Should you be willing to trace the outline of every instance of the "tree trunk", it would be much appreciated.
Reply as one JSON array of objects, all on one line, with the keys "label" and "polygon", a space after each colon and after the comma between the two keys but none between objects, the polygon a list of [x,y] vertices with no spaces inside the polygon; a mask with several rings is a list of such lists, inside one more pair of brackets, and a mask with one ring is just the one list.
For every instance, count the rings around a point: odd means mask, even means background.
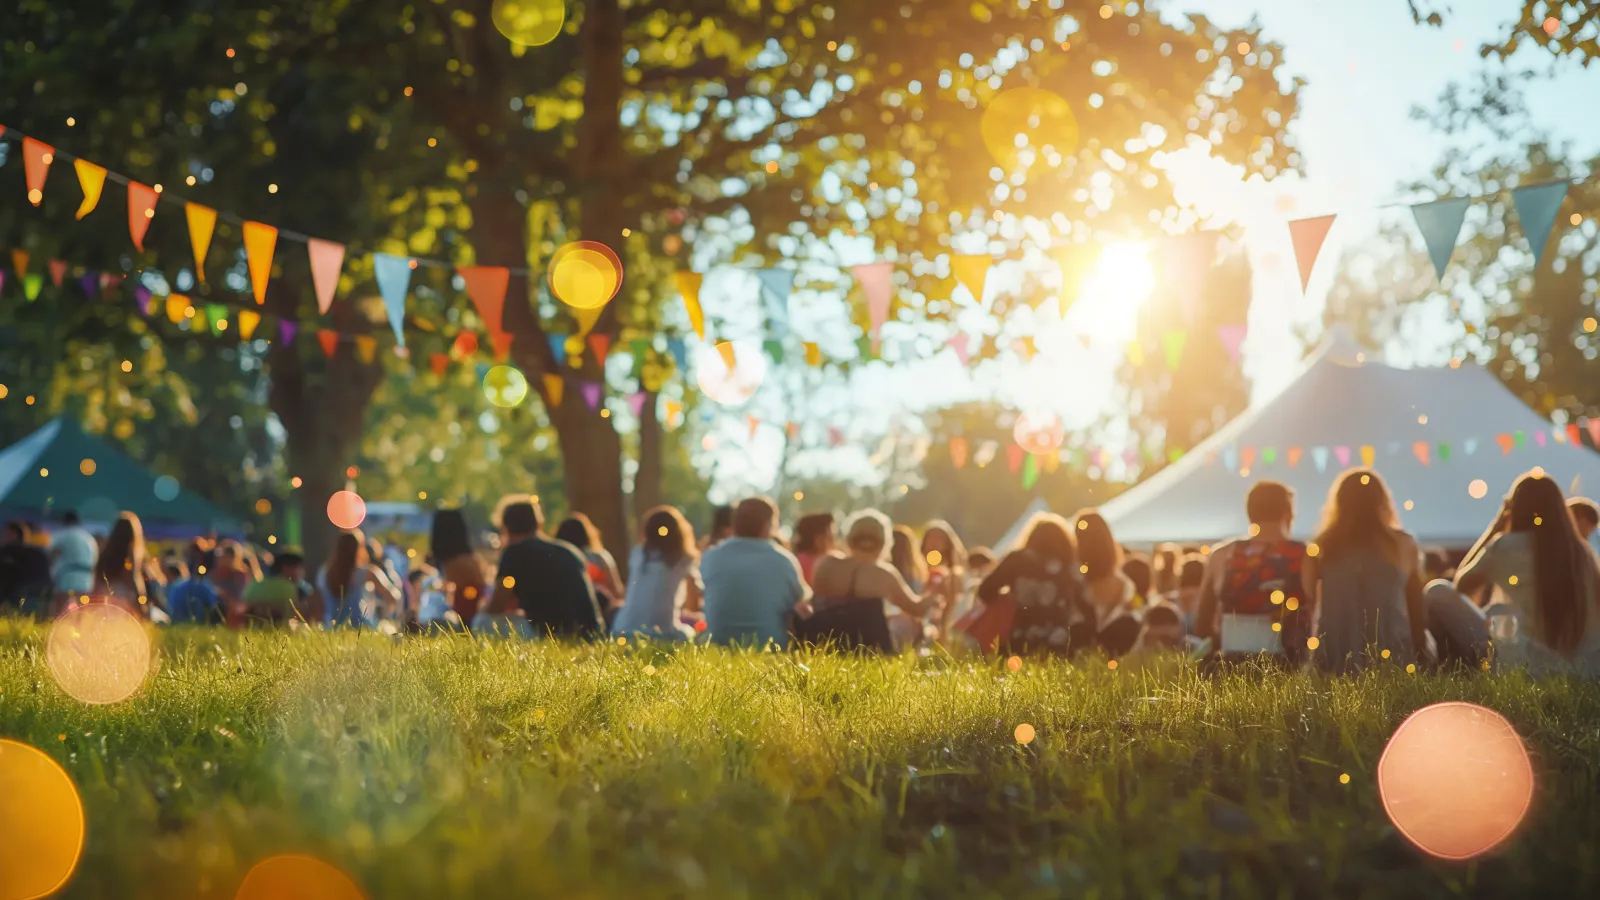
[{"label": "tree trunk", "polygon": [[657,414],[657,393],[647,392],[639,417],[639,464],[634,480],[632,512],[636,525],[647,511],[664,503],[663,481],[664,477],[664,436],[662,424]]}]

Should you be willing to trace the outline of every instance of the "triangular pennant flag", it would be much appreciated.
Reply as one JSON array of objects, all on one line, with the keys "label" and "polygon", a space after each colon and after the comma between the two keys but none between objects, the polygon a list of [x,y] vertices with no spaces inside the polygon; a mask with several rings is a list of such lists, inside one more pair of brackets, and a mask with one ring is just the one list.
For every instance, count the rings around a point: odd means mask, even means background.
[{"label": "triangular pennant flag", "polygon": [[1020,469],[1026,452],[1023,447],[1015,443],[1009,443],[1006,448],[1008,469],[1012,474],[1016,474]]},{"label": "triangular pennant flag", "polygon": [[1463,441],[1463,450],[1466,455],[1471,456],[1476,450],[1478,443],[1477,438],[1468,438]]},{"label": "triangular pennant flag", "polygon": [[27,196],[31,204],[36,207],[42,203],[42,190],[45,184],[50,166],[54,158],[54,147],[30,137],[24,137],[22,143],[27,191]]},{"label": "triangular pennant flag", "polygon": [[358,357],[362,363],[369,364],[374,361],[377,343],[376,338],[369,335],[357,335],[354,340]]},{"label": "triangular pennant flag", "polygon": [[[1043,456],[1043,471],[1046,473],[1054,473],[1060,468],[1061,462],[1061,457],[1059,453],[1051,453]],[[1176,458],[1171,461],[1176,461]]]},{"label": "triangular pennant flag", "polygon": [[1319,217],[1290,221],[1288,225],[1302,285],[1302,291],[1306,290],[1320,251],[1335,219],[1335,214]]},{"label": "triangular pennant flag", "polygon": [[682,338],[674,336],[667,339],[667,345],[669,353],[679,370],[684,372],[688,372],[688,353],[686,341]]},{"label": "triangular pennant flag", "polygon": [[1238,470],[1239,456],[1237,449],[1229,445],[1222,451],[1221,458],[1224,469],[1230,472]]},{"label": "triangular pennant flag", "polygon": [[205,280],[204,266],[214,231],[217,213],[214,209],[191,202],[185,204],[185,213],[196,265],[196,277],[202,284]]},{"label": "triangular pennant flag", "polygon": [[629,408],[635,418],[641,417],[646,401],[650,395],[644,391],[640,391],[628,395],[626,399]]},{"label": "triangular pennant flag", "polygon": [[960,363],[964,367],[968,365],[970,357],[969,338],[965,332],[959,332],[948,339],[947,346],[954,350]]},{"label": "triangular pennant flag", "polygon": [[1370,468],[1373,466],[1375,458],[1375,449],[1370,445],[1362,445],[1359,449],[1363,467]]},{"label": "triangular pennant flag", "polygon": [[190,301],[186,296],[179,294],[170,294],[166,300],[166,313],[170,321],[175,324],[182,322],[190,306]]},{"label": "triangular pennant flag", "polygon": [[1240,454],[1240,466],[1246,470],[1251,469],[1256,458],[1256,451],[1254,447],[1249,446],[1241,447]]},{"label": "triangular pennant flag", "polygon": [[1501,450],[1503,455],[1510,455],[1515,443],[1513,436],[1508,433],[1499,433],[1494,437]]},{"label": "triangular pennant flag", "polygon": [[1347,446],[1340,445],[1333,448],[1334,454],[1341,467],[1349,467],[1351,456],[1350,448]]},{"label": "triangular pennant flag", "polygon": [[1203,231],[1195,234],[1165,240],[1160,247],[1159,270],[1167,289],[1177,294],[1179,308],[1185,322],[1192,322],[1204,293],[1207,274],[1215,261],[1219,232]]},{"label": "triangular pennant flag", "polygon": [[284,345],[288,345],[292,343],[297,332],[297,324],[291,321],[284,320],[280,320],[279,325],[279,331],[280,339]]},{"label": "triangular pennant flag", "polygon": [[510,350],[514,341],[514,335],[509,332],[502,331],[492,335],[491,339],[495,361],[504,362],[509,356]]},{"label": "triangular pennant flag", "polygon": [[96,293],[98,281],[98,277],[95,273],[89,272],[80,277],[79,282],[82,291],[86,297],[93,298]]},{"label": "triangular pennant flag", "polygon": [[141,183],[130,181],[128,187],[128,218],[130,235],[137,250],[144,252],[143,241],[155,212],[157,193],[150,187]]},{"label": "triangular pennant flag", "polygon": [[208,322],[212,330],[219,333],[226,329],[224,324],[227,314],[227,307],[222,304],[207,304],[206,309],[206,315]]},{"label": "triangular pennant flag", "polygon": [[586,380],[580,383],[580,389],[586,403],[592,411],[597,410],[601,399],[602,391],[601,382]]},{"label": "triangular pennant flag", "polygon": [[564,379],[558,374],[544,374],[543,379],[546,401],[550,407],[559,407],[562,403],[564,391]]},{"label": "triangular pennant flag", "polygon": [[1447,443],[1440,442],[1437,446],[1437,456],[1441,462],[1449,462],[1451,458],[1451,446]]},{"label": "triangular pennant flag", "polygon": [[804,342],[804,348],[805,358],[808,365],[815,367],[821,365],[822,361],[822,356],[819,343],[811,342]]},{"label": "triangular pennant flag", "polygon": [[437,352],[430,354],[430,365],[435,376],[442,378],[448,369],[450,358],[449,354]]},{"label": "triangular pennant flag", "polygon": [[21,249],[12,249],[12,259],[14,271],[19,279],[26,277],[29,267],[30,255],[28,251]]},{"label": "triangular pennant flag", "polygon": [[650,340],[641,337],[630,340],[629,345],[629,353],[635,361],[636,365],[636,371],[646,360],[648,352],[650,348]]},{"label": "triangular pennant flag", "polygon": [[889,260],[851,267],[852,275],[861,286],[867,301],[870,324],[870,332],[873,348],[877,346],[881,327],[888,317],[893,297],[893,264]]},{"label": "triangular pennant flag", "polygon": [[691,325],[696,333],[702,340],[705,336],[704,315],[699,296],[703,282],[703,274],[690,271],[677,271],[675,275],[675,282],[686,308]]},{"label": "triangular pennant flag", "polygon": [[604,311],[604,307],[584,308],[580,307],[571,311],[579,326],[577,333],[581,344],[581,339],[589,335]]},{"label": "triangular pennant flag", "polygon": [[788,440],[792,441],[798,439],[801,433],[801,427],[799,423],[791,421],[785,424],[785,435]]},{"label": "triangular pennant flag", "polygon": [[1030,453],[1025,457],[1022,474],[1022,483],[1025,490],[1031,490],[1037,482],[1039,477],[1039,465],[1036,455]]},{"label": "triangular pennant flag", "polygon": [[103,167],[82,159],[75,159],[74,166],[84,197],[74,218],[81,220],[97,206],[102,193],[107,170]]},{"label": "triangular pennant flag", "polygon": [[845,438],[843,431],[837,427],[830,427],[828,431],[829,445],[835,447],[841,446],[844,442]]},{"label": "triangular pennant flag", "polygon": [[1536,432],[1534,436],[1536,442],[1540,448],[1545,448],[1547,441],[1545,433],[1541,430]]},{"label": "triangular pennant flag", "polygon": [[1600,450],[1600,418],[1587,418],[1584,424],[1590,436],[1592,445],[1598,450]]},{"label": "triangular pennant flag", "polygon": [[140,309],[142,314],[149,318],[154,312],[155,306],[153,293],[141,283],[134,289],[134,298]]},{"label": "triangular pennant flag", "polygon": [[1470,202],[1469,198],[1454,198],[1413,205],[1412,209],[1415,221],[1423,237],[1438,278],[1442,279],[1459,238],[1460,233]]},{"label": "triangular pennant flag", "polygon": [[1315,467],[1319,473],[1325,472],[1327,467],[1329,451],[1326,447],[1320,446],[1314,446],[1312,449],[1313,460]]},{"label": "triangular pennant flag", "polygon": [[1145,355],[1143,347],[1137,340],[1129,342],[1126,351],[1126,357],[1130,365],[1137,367],[1144,365],[1145,361]]},{"label": "triangular pennant flag", "polygon": [[1521,430],[1517,430],[1512,433],[1513,442],[1515,447],[1521,447],[1525,445],[1526,441],[1526,437],[1525,432]]},{"label": "triangular pennant flag", "polygon": [[1570,187],[1570,181],[1560,181],[1518,188],[1513,191],[1513,204],[1535,258],[1535,266],[1540,261],[1560,207]]},{"label": "triangular pennant flag", "polygon": [[1264,466],[1269,466],[1275,464],[1278,453],[1276,447],[1264,447],[1261,453],[1261,461]]},{"label": "triangular pennant flag", "polygon": [[345,245],[316,238],[308,238],[307,247],[314,288],[320,314],[327,314],[337,291],[339,277],[346,251]]},{"label": "triangular pennant flag", "polygon": [[414,261],[406,258],[384,253],[374,254],[374,273],[397,343],[401,347],[405,346],[403,328],[407,293]]},{"label": "triangular pennant flag", "polygon": [[758,417],[752,415],[747,417],[748,438],[754,439],[759,429],[761,423]]},{"label": "triangular pennant flag", "polygon": [[767,356],[773,360],[777,365],[782,365],[785,360],[785,351],[782,343],[775,340],[768,340],[763,343],[763,348]]},{"label": "triangular pennant flag", "polygon": [[956,255],[951,258],[951,270],[958,283],[967,289],[976,303],[982,304],[985,294],[986,277],[993,261],[991,256],[986,255]]},{"label": "triangular pennant flag", "polygon": [[464,359],[470,358],[476,355],[479,349],[479,342],[476,335],[469,331],[461,331],[453,343],[453,351],[457,358]]},{"label": "triangular pennant flag", "polygon": [[550,347],[553,363],[558,367],[565,364],[567,357],[567,351],[566,346],[567,336],[559,334],[548,334],[547,339]]},{"label": "triangular pennant flag", "polygon": [[484,327],[492,336],[503,331],[504,300],[508,290],[510,273],[509,268],[497,266],[464,266],[457,269],[464,282],[466,291],[484,323]]},{"label": "triangular pennant flag", "polygon": [[969,453],[969,445],[966,438],[958,435],[950,439],[948,448],[953,467],[961,470],[966,464]]},{"label": "triangular pennant flag", "polygon": [[1162,341],[1166,364],[1169,372],[1175,372],[1179,365],[1186,340],[1186,332],[1179,330],[1169,330],[1162,334]]},{"label": "triangular pennant flag", "polygon": [[58,289],[62,287],[67,273],[68,265],[66,261],[62,260],[51,260],[48,264],[48,269],[53,286]]},{"label": "triangular pennant flag", "polygon": [[1431,447],[1429,443],[1425,441],[1418,441],[1413,444],[1413,453],[1424,467],[1430,465],[1431,459]]},{"label": "triangular pennant flag", "polygon": [[1292,446],[1287,449],[1286,459],[1287,457],[1287,463],[1290,468],[1294,468],[1298,463],[1302,457],[1302,448],[1298,446]]},{"label": "triangular pennant flag", "polygon": [[1059,313],[1064,317],[1079,295],[1084,278],[1098,263],[1103,248],[1098,243],[1069,244],[1052,252],[1061,275],[1061,284],[1058,294]]},{"label": "triangular pennant flag", "polygon": [[669,428],[675,426],[682,410],[682,404],[677,400],[667,399],[664,404],[666,422]]},{"label": "triangular pennant flag", "polygon": [[588,338],[588,344],[593,352],[597,366],[604,367],[612,339],[610,335],[602,334],[591,334]]},{"label": "triangular pennant flag", "polygon": [[760,283],[764,307],[767,314],[768,333],[774,340],[783,341],[789,334],[789,301],[797,273],[793,270],[773,267],[757,269],[755,273]]},{"label": "triangular pennant flag", "polygon": [[336,354],[340,337],[338,333],[330,330],[318,330],[317,335],[319,341],[326,356],[331,358]]},{"label": "triangular pennant flag", "polygon": [[1219,341],[1227,352],[1231,361],[1236,365],[1240,363],[1242,356],[1242,345],[1247,335],[1248,326],[1241,324],[1219,326],[1217,332]]},{"label": "triangular pennant flag", "polygon": [[29,301],[33,301],[37,299],[41,291],[43,285],[44,279],[42,275],[38,273],[31,273],[23,278],[23,285],[25,297]]},{"label": "triangular pennant flag", "polygon": [[735,369],[737,364],[736,351],[732,342],[728,341],[721,341],[714,346],[720,355],[727,369],[731,371]]},{"label": "triangular pennant flag", "polygon": [[253,294],[258,305],[263,304],[271,272],[273,258],[278,232],[276,227],[253,221],[245,221],[242,226],[243,240],[246,250]]},{"label": "triangular pennant flag", "polygon": [[240,338],[245,341],[251,340],[261,320],[261,314],[253,310],[244,309],[238,311],[236,315]]}]

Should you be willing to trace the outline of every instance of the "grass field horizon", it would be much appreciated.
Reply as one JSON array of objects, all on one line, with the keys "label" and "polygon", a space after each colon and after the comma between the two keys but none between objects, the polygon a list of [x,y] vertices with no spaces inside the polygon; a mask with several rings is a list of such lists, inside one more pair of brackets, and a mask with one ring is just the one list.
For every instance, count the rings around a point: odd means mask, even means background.
[{"label": "grass field horizon", "polygon": [[[275,634],[176,629],[158,632],[158,668],[134,699],[98,708],[71,699],[54,684],[43,656],[44,627],[0,621],[0,736],[36,746],[60,762],[78,786],[88,821],[84,857],[60,897],[230,898],[253,863],[279,853],[307,853],[343,869],[373,898],[514,897],[1403,897],[1600,896],[1600,684],[1472,673],[1439,677],[1388,670],[1342,680],[1241,671],[1210,677],[1176,658],[1120,665],[1027,660],[1015,673],[996,661],[907,656],[888,660],[631,646]],[[1481,703],[1511,720],[1535,758],[1535,800],[1522,829],[1501,847],[1470,864],[1431,860],[1404,840],[1384,816],[1373,776],[1392,730],[1415,709],[1447,699]],[[1017,725],[1034,726],[1033,742],[1018,744]]]}]

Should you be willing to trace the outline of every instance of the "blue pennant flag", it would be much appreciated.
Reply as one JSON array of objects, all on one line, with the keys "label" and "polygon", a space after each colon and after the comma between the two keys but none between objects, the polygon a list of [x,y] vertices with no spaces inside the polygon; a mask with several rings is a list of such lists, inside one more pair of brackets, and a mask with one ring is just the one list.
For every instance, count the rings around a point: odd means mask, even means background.
[{"label": "blue pennant flag", "polygon": [[769,333],[774,340],[782,341],[787,337],[789,329],[789,316],[788,303],[797,274],[793,270],[777,268],[764,268],[756,270],[756,275],[760,282],[764,305],[767,315]]},{"label": "blue pennant flag", "polygon": [[1470,203],[1468,198],[1445,199],[1414,205],[1412,209],[1415,220],[1423,237],[1438,278],[1442,279],[1459,238],[1465,215]]},{"label": "blue pennant flag", "polygon": [[484,362],[478,362],[475,368],[477,380],[481,383],[486,377],[491,368],[489,364]]},{"label": "blue pennant flag", "polygon": [[1225,448],[1222,452],[1222,460],[1224,468],[1231,472],[1238,468],[1238,451],[1232,446]]},{"label": "blue pennant flag", "polygon": [[1519,188],[1513,191],[1513,203],[1525,234],[1535,257],[1535,266],[1540,261],[1557,214],[1570,186],[1568,180]]},{"label": "blue pennant flag", "polygon": [[1316,468],[1319,473],[1325,472],[1327,467],[1329,456],[1329,451],[1327,447],[1321,446],[1316,446],[1312,448],[1313,460]]},{"label": "blue pennant flag", "polygon": [[558,334],[549,334],[547,337],[550,346],[552,357],[556,366],[564,365],[567,359],[567,336]]},{"label": "blue pennant flag", "polygon": [[680,372],[688,372],[688,354],[686,341],[680,337],[674,336],[667,339],[668,349]]},{"label": "blue pennant flag", "polygon": [[399,346],[405,347],[403,327],[407,293],[412,270],[410,259],[389,254],[379,253],[374,255],[374,273],[387,314]]}]

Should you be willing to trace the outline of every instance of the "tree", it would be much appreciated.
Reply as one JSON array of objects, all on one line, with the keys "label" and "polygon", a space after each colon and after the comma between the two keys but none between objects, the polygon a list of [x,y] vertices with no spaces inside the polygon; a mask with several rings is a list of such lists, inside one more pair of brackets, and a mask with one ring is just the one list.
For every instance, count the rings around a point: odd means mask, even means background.
[{"label": "tree", "polygon": [[[1589,0],[1522,0],[1506,4],[1509,12],[1514,10],[1516,17],[1506,24],[1498,40],[1483,45],[1479,52],[1485,57],[1494,56],[1504,61],[1526,41],[1531,41],[1555,57],[1575,59],[1584,67],[1600,55],[1600,6]],[[1449,4],[1438,0],[1406,0],[1415,20],[1436,27],[1443,26],[1450,12]]]}]

